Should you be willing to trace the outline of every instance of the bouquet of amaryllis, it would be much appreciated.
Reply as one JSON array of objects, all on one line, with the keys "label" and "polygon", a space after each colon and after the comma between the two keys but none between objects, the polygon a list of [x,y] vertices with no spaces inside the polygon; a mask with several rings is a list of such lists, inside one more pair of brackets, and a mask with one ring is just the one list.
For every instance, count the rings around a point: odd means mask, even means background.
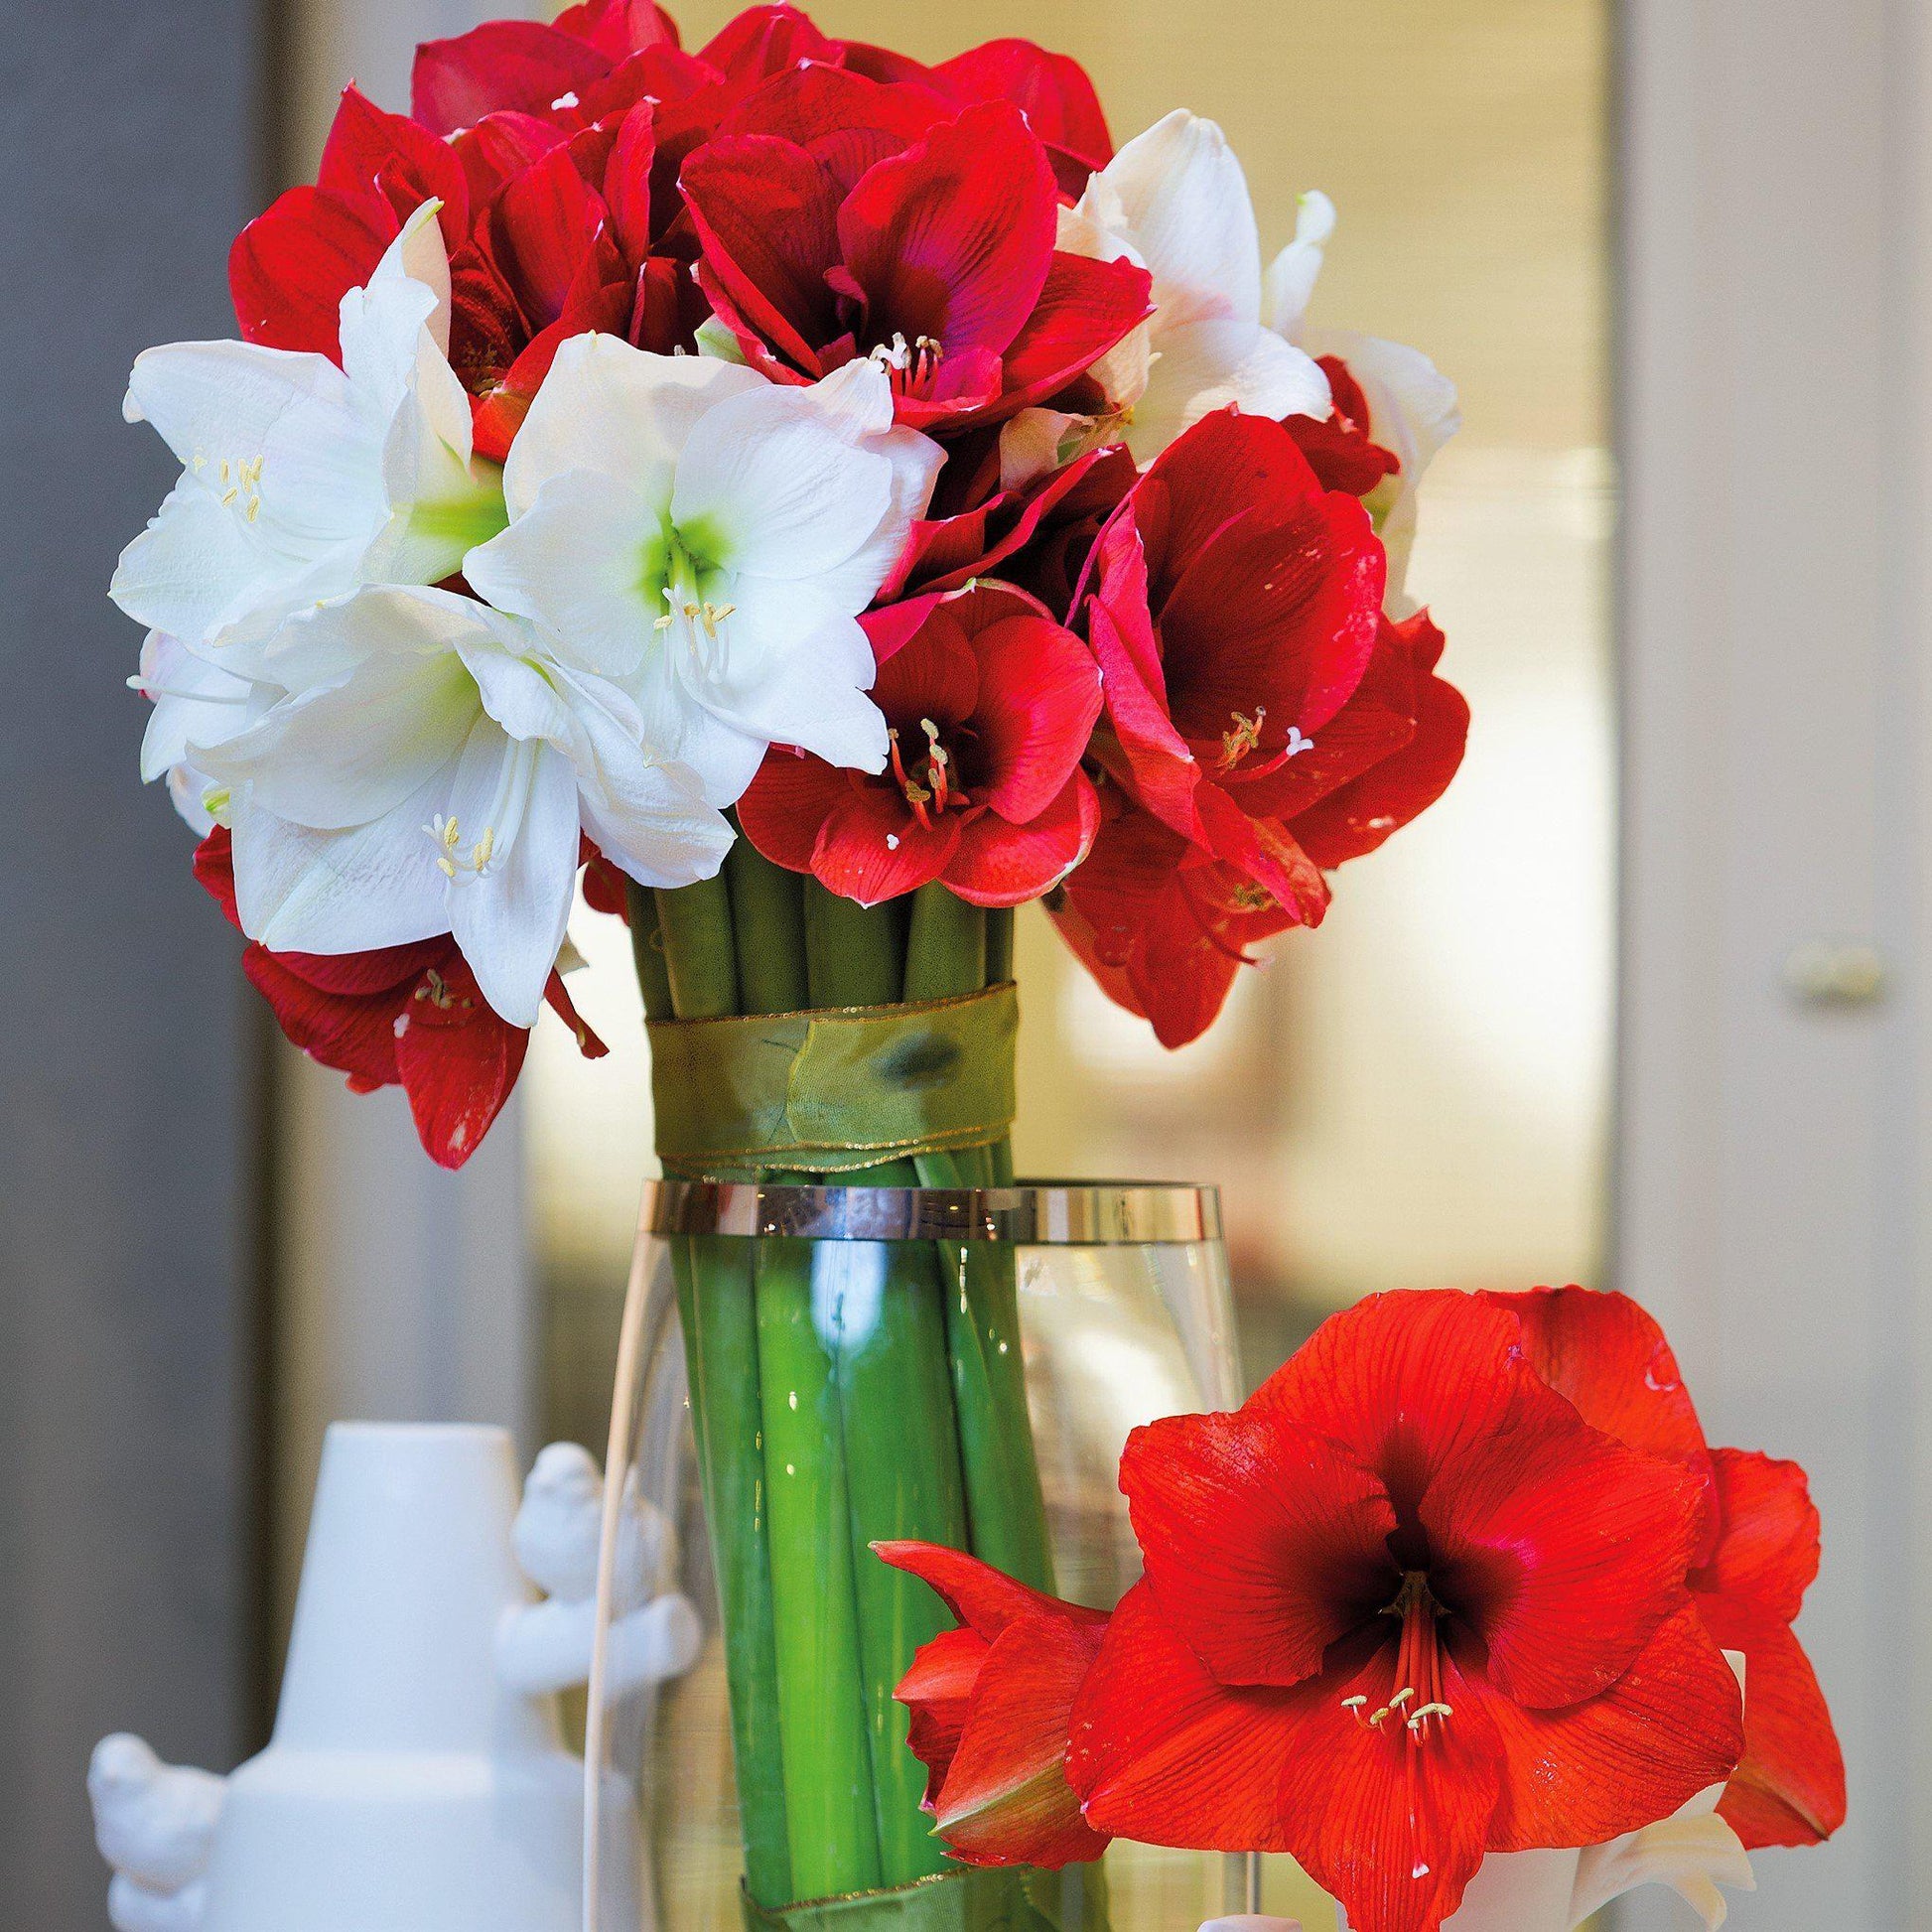
[{"label": "bouquet of amaryllis", "polygon": [[[573,902],[628,920],[650,1022],[659,1154],[673,1173],[972,1186],[1008,1178],[1014,1084],[1013,907],[1038,897],[1107,992],[1178,1044],[1209,1025],[1256,940],[1321,919],[1335,867],[1371,850],[1440,795],[1461,759],[1466,711],[1435,669],[1444,639],[1401,590],[1421,470],[1454,424],[1453,395],[1421,354],[1364,337],[1317,341],[1302,324],[1333,210],[1309,195],[1294,238],[1266,273],[1244,176],[1215,125],[1176,111],[1119,150],[1076,64],[1012,40],[934,66],[826,36],[790,7],[753,8],[694,54],[650,0],[585,0],[548,25],[506,20],[419,50],[408,115],[345,92],[314,185],[289,191],[234,243],[230,278],[242,341],[168,345],[138,358],[125,405],[180,457],[182,480],[122,559],[112,594],[150,631],[135,684],[154,704],[142,760],[202,836],[195,870],[249,940],[243,966],[294,1041],[361,1089],[400,1083],[433,1159],[460,1165],[501,1107],[546,1001],[600,1053],[565,992]],[[815,1768],[821,1726],[775,1720],[807,1696],[774,1643],[796,1579],[760,1515],[759,1377],[808,1415],[839,1392],[797,1259],[776,1242],[750,1280],[701,1242],[678,1262],[692,1388],[724,1589],[750,1887],[766,1904],[890,1885],[941,1869],[907,1752],[878,1751],[860,1798]],[[968,1255],[942,1289],[936,1256],[896,1285],[869,1371],[884,1400],[799,1448],[852,1508],[854,1533],[959,1542],[1043,1587],[1050,1579],[1007,1271]],[[835,1658],[883,1733],[910,1650],[938,1626],[922,1586],[867,1581],[862,1654]]]},{"label": "bouquet of amaryllis", "polygon": [[1095,1858],[1115,1834],[1166,1846],[1292,1854],[1336,1896],[1354,1932],[1567,1932],[1613,1895],[1651,1879],[1673,1884],[1714,1931],[1725,1915],[1718,1883],[1749,1886],[1748,1848],[1816,1844],[1844,1822],[1845,1770],[1824,1698],[1791,1625],[1820,1563],[1819,1519],[1796,1463],[1709,1447],[1662,1330],[1627,1298],[1573,1288],[1524,1294],[1393,1293],[1333,1317],[1236,1414],[1177,1417],[1135,1432],[1120,1464],[1146,1574],[1111,1616],[1052,1599],[958,1552],[921,1545],[882,1546],[885,1561],[927,1580],[959,1620],[922,1652],[901,1686],[939,1830],[962,1861],[1048,1865]]}]

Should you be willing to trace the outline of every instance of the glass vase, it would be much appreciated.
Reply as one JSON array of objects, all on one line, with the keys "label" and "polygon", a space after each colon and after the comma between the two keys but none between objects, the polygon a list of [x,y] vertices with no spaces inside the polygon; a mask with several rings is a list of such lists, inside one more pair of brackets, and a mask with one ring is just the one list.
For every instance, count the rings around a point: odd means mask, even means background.
[{"label": "glass vase", "polygon": [[[1236,1405],[1240,1394],[1216,1191],[1180,1185],[1044,1184],[949,1189],[664,1180],[647,1187],[621,1334],[609,1458],[606,1565],[586,1758],[621,1771],[640,1808],[639,1925],[601,1923],[587,1904],[587,1932],[738,1932],[745,1924],[822,1925],[828,1898],[853,1932],[877,1899],[903,1925],[907,1887],[922,1888],[910,1917],[958,1925],[1039,1919],[1035,1932],[1192,1932],[1203,1918],[1247,1905],[1248,1877],[1238,1861],[1116,1844],[1099,1869],[979,1875],[966,1885],[919,1808],[925,1773],[906,1747],[906,1713],[891,1695],[916,1649],[953,1621],[925,1586],[878,1562],[870,1543],[903,1535],[968,1549],[1072,1600],[1110,1608],[1139,1577],[1139,1559],[1117,1475],[1128,1432],[1160,1415]],[[695,1668],[669,1684],[626,1686],[620,1665],[625,1600],[614,1592],[621,1494],[653,1530],[650,1588],[679,1587],[697,1608],[705,1639]],[[975,1385],[998,1387],[1016,1352],[1023,1361],[1025,1416],[1004,1415]]]}]

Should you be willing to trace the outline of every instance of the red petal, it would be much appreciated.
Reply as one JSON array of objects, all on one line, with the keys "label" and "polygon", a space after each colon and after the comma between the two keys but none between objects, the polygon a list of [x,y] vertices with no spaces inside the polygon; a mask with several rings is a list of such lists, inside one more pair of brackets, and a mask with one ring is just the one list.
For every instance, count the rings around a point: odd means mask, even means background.
[{"label": "red petal", "polygon": [[[1169,686],[1176,723],[1188,737],[1218,740],[1237,715],[1266,709],[1264,746],[1284,738],[1291,723],[1313,735],[1331,721],[1363,679],[1381,629],[1386,558],[1359,501],[1331,494],[1285,506],[1286,514],[1242,516],[1188,554],[1169,549],[1167,594],[1156,599]],[[1225,418],[1211,417],[1200,427],[1217,430]]]},{"label": "red petal", "polygon": [[475,404],[475,446],[477,454],[493,461],[502,462],[564,341],[593,330],[621,334],[630,308],[629,292],[620,283],[571,300],[562,315],[530,340],[497,381]]},{"label": "red petal", "polygon": [[1573,1411],[1533,1378],[1525,1378],[1490,1441],[1458,1447],[1439,1462],[1418,1512],[1432,1551],[1431,1586],[1479,1631],[1488,1649],[1487,1674],[1510,1698],[1537,1708],[1559,1707],[1599,1691],[1622,1673],[1665,1616],[1675,1609],[1700,1529],[1701,1486],[1682,1466],[1640,1453],[1580,1425]]},{"label": "red petal", "polygon": [[1417,731],[1407,746],[1349,784],[1343,785],[1294,821],[1295,834],[1315,863],[1327,870],[1373,850],[1441,796],[1460,765],[1470,717],[1466,703],[1453,687],[1434,677],[1424,680],[1417,697]]},{"label": "red petal", "polygon": [[941,877],[950,861],[959,837],[959,814],[946,811],[922,826],[892,777],[866,778],[853,774],[821,826],[812,861],[812,872],[828,890],[868,906],[900,896]]},{"label": "red petal", "polygon": [[766,754],[758,773],[736,807],[741,828],[760,854],[773,863],[797,872],[810,872],[821,828],[851,786],[847,774],[813,756],[774,746]]},{"label": "red petal", "polygon": [[1699,1595],[1694,1598],[1713,1642],[1743,1653],[1746,1658],[1742,1756],[1718,1807],[1748,1848],[1811,1845],[1833,1834],[1845,1821],[1847,1806],[1844,1759],[1826,1703],[1811,1664],[1794,1633],[1780,1620],[1742,1603]]},{"label": "red petal", "polygon": [[869,330],[878,338],[893,330],[939,341],[949,356],[973,348],[998,353],[1012,343],[1039,297],[1053,251],[1058,200],[1049,164],[1019,112],[1002,102],[969,108],[950,124],[937,126],[919,143],[869,170],[838,208],[837,227],[843,262],[864,290],[870,306]]},{"label": "red petal", "polygon": [[1626,1673],[1600,1694],[1563,1710],[1529,1711],[1491,1694],[1480,1699],[1506,1752],[1507,1768],[1491,1838],[1492,1849],[1507,1851],[1594,1844],[1667,1817],[1695,1795],[1726,1777],[1744,1743],[1736,1682],[1718,1645],[1704,1632],[1695,1609],[1686,1603],[1660,1626]]},{"label": "red petal", "polygon": [[1386,1541],[1398,1525],[1386,1491],[1372,1473],[1333,1443],[1273,1414],[1178,1416],[1133,1431],[1121,1459],[1120,1486],[1128,1498],[1149,1586],[1166,1617],[1223,1685],[1291,1685],[1319,1672],[1327,1646],[1373,1619],[1394,1600],[1402,1580]]},{"label": "red petal", "polygon": [[505,186],[489,215],[491,249],[496,265],[516,297],[533,331],[547,326],[563,313],[574,283],[606,219],[605,206],[586,184],[568,147],[555,149]]},{"label": "red petal", "polygon": [[1054,1598],[1011,1578],[978,1559],[944,1546],[910,1540],[876,1542],[871,1546],[875,1555],[891,1566],[915,1576],[932,1587],[955,1616],[991,1642],[1018,1618],[1050,1614],[1098,1626],[1108,1623],[1107,1613]]},{"label": "red petal", "polygon": [[1312,926],[1321,922],[1331,894],[1317,867],[1286,829],[1269,820],[1249,817],[1218,785],[1206,781],[1197,788],[1195,803],[1206,849],[1267,892],[1295,922]]},{"label": "red petal", "polygon": [[1572,1287],[1484,1297],[1519,1317],[1528,1359],[1542,1379],[1574,1404],[1587,1423],[1632,1448],[1683,1464],[1706,1490],[1713,1481],[1711,1458],[1696,1411],[1662,1328],[1637,1303],[1622,1295]]},{"label": "red petal", "polygon": [[[1092,652],[1076,636],[1041,614],[997,615],[1021,603],[1016,597],[991,590],[969,593],[957,609],[979,660],[979,702],[973,714],[975,796],[1012,824],[1025,824],[1061,794],[1085,753],[1103,703],[1100,671]],[[996,619],[981,629],[973,626],[985,615]]]},{"label": "red petal", "polygon": [[972,601],[966,599],[929,605],[914,632],[896,650],[877,653],[879,668],[871,696],[900,737],[899,753],[909,770],[923,769],[927,746],[917,720],[928,717],[943,730],[963,724],[974,715],[982,686],[979,662],[959,617]]},{"label": "red petal", "polygon": [[1125,260],[1106,262],[1055,252],[1026,321],[1003,351],[1005,393],[1000,406],[1005,415],[1047,400],[1088,369],[1151,313],[1151,279],[1146,271]]},{"label": "red petal", "polygon": [[1334,1439],[1384,1478],[1400,1515],[1414,1511],[1440,1463],[1460,1449],[1480,1450],[1517,1412],[1525,1383],[1537,1385],[1522,1361],[1519,1328],[1513,1317],[1456,1290],[1401,1291],[1372,1296],[1328,1319],[1250,1400],[1256,1413],[1277,1412]]},{"label": "red petal", "polygon": [[804,370],[817,371],[817,347],[836,334],[835,311],[823,271],[838,258],[836,191],[829,174],[804,149],[776,138],[747,135],[717,139],[700,148],[685,164],[679,182],[701,240],[707,274],[748,328]]},{"label": "red petal", "polygon": [[444,203],[439,218],[448,247],[453,251],[469,238],[469,186],[463,163],[451,147],[410,117],[384,112],[352,85],[344,91],[318,166],[317,189],[351,203],[378,200],[378,179],[406,180],[416,190],[409,208],[396,210],[405,215],[431,198]]},{"label": "red petal", "polygon": [[653,46],[677,47],[679,38],[675,20],[652,0],[584,0],[558,13],[552,24],[559,30],[590,43],[614,63]]},{"label": "red petal", "polygon": [[228,828],[217,824],[211,828],[197,847],[192,860],[194,878],[216,902],[231,925],[240,930],[234,882],[231,833]]},{"label": "red petal", "polygon": [[1722,1536],[1713,1562],[1692,1579],[1695,1589],[1740,1599],[1787,1625],[1797,1617],[1806,1591],[1820,1565],[1820,1516],[1809,1495],[1805,1472],[1798,1464],[1751,1451],[1721,1448],[1712,1455]]},{"label": "red petal", "polygon": [[967,1626],[946,1631],[920,1647],[893,1695],[909,1710],[907,1746],[929,1770],[923,1805],[932,1810],[963,1733],[980,1673],[991,1647],[986,1639]]},{"label": "red petal", "polygon": [[466,968],[446,981],[445,994],[454,1004],[439,1008],[430,987],[419,988],[397,1023],[396,1063],[424,1149],[440,1167],[459,1169],[481,1144],[513,1088],[527,1049],[528,1032],[505,1023],[486,1005]]},{"label": "red petal", "polygon": [[1092,782],[1076,768],[1056,798],[1023,825],[1013,825],[990,809],[963,824],[955,852],[943,875],[946,884],[966,902],[989,906],[1020,905],[1044,895],[1082,861],[1090,847],[1099,822],[1099,806]]},{"label": "red petal", "polygon": [[610,1049],[582,1019],[571,1000],[563,976],[553,969],[546,986],[544,1000],[572,1032],[581,1054],[589,1060],[608,1056]]},{"label": "red petal", "polygon": [[588,43],[549,26],[530,21],[500,20],[486,23],[459,37],[423,43],[416,50],[412,78],[412,114],[436,134],[446,135],[476,123],[494,110],[507,109],[543,115],[560,95],[579,91],[609,71],[611,60]]},{"label": "red petal", "polygon": [[1200,781],[1199,763],[1170,717],[1159,641],[1149,610],[1147,561],[1131,502],[1104,530],[1093,554],[1100,578],[1088,611],[1088,633],[1101,669],[1107,711],[1136,796],[1165,823],[1184,837],[1198,841],[1203,837],[1194,796]]},{"label": "red petal", "polygon": [[786,4],[749,7],[735,16],[700,52],[700,59],[736,78],[755,79],[792,69],[807,61],[837,64],[839,47],[820,32],[805,14]]},{"label": "red petal", "polygon": [[245,341],[272,347],[318,352],[339,359],[340,301],[349,289],[365,285],[397,229],[393,217],[384,211],[360,210],[312,187],[290,189],[238,234],[229,255],[229,283],[239,331]]},{"label": "red petal", "polygon": [[1090,169],[1102,168],[1113,155],[1111,135],[1092,81],[1077,62],[1021,39],[997,39],[950,59],[931,70],[931,79],[962,101],[1008,99],[1025,111],[1029,123],[1042,142],[1078,157]]},{"label": "red petal", "polygon": [[936,1828],[955,1857],[976,1864],[1030,1864],[1051,1869],[1101,1857],[1109,1841],[1086,1824],[1064,1773],[1073,1707],[1101,1643],[1102,1626],[1044,1613],[1014,1620],[995,1641],[982,1666],[963,1732],[933,1808]]},{"label": "red petal", "polygon": [[243,953],[243,972],[270,1005],[284,1034],[297,1046],[323,1064],[346,1073],[370,1087],[393,1083],[399,1078],[394,1026],[399,1000],[391,993],[352,998],[320,991],[260,944],[251,944]]},{"label": "red petal", "polygon": [[1093,1827],[1142,1842],[1207,1850],[1288,1852],[1344,1903],[1356,1932],[1435,1932],[1480,1862],[1498,1788],[1499,1754],[1479,1704],[1459,1705],[1460,1677],[1451,1666],[1447,1698],[1456,1714],[1418,1743],[1402,1725],[1372,1730],[1343,1705],[1356,1696],[1380,1710],[1392,1690],[1396,1646],[1381,1633],[1338,1647],[1329,1669],[1289,1689],[1228,1689],[1218,1684],[1160,1616],[1144,1584],[1124,1598],[1076,1706],[1069,1775]]}]

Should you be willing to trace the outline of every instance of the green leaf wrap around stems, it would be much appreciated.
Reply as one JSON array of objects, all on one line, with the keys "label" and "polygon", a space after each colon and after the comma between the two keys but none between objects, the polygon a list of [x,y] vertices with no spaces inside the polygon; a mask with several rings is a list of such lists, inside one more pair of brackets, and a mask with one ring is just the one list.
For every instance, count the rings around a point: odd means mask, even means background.
[{"label": "green leaf wrap around stems", "polygon": [[[686,1353],[688,1389],[726,1635],[726,1659],[737,1786],[749,1893],[762,1904],[784,1904],[795,1896],[791,1866],[773,1619],[752,1259],[744,1243],[720,1239],[677,1239],[669,1246]],[[737,978],[728,899],[720,921],[717,892],[708,881],[695,906],[678,905],[682,893],[647,894],[633,885],[628,892],[633,952],[648,1017],[706,1017],[735,1010]],[[685,948],[672,973],[664,912],[668,910],[669,946]]]}]

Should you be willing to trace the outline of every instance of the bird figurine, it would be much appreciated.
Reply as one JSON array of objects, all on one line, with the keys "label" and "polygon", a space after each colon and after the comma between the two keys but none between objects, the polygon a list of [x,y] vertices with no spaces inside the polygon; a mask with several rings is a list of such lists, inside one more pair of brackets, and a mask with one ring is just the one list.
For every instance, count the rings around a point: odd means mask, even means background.
[{"label": "bird figurine", "polygon": [[206,1874],[226,1790],[226,1780],[200,1768],[169,1766],[138,1736],[120,1732],[102,1739],[92,1754],[86,1781],[100,1854],[114,1870],[107,1903],[114,1932],[196,1932],[206,1908]]},{"label": "bird figurine", "polygon": [[[505,1684],[532,1696],[583,1685],[591,1672],[605,1481],[597,1462],[581,1446],[561,1442],[544,1448],[532,1467],[512,1530],[512,1547],[519,1567],[546,1600],[507,1612],[496,1638],[498,1670]],[[612,1697],[684,1673],[696,1659],[703,1638],[694,1607],[674,1587],[676,1544],[671,1522],[626,1480],[620,1509],[607,1672]]]}]

